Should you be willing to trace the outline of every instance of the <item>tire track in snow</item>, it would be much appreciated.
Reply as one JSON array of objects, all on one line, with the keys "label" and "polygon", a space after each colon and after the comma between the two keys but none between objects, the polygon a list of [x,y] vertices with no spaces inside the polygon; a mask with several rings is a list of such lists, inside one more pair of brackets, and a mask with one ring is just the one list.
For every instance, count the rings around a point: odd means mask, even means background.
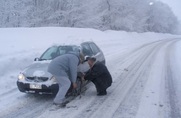
[{"label": "tire track in snow", "polygon": [[[152,65],[157,56],[158,56],[159,50],[163,49],[161,48],[163,47],[172,42],[173,42],[173,40],[175,40],[176,39],[170,40],[169,40],[163,41],[157,44],[153,50],[154,50],[151,55],[151,53],[150,52],[150,56],[147,60],[147,61],[146,65],[143,66],[142,71],[140,74],[143,73],[144,75],[138,79],[136,83],[132,87],[130,92],[129,93],[131,94],[126,94],[128,95],[124,98],[126,98],[122,103],[121,105],[120,103],[120,108],[118,108],[116,112],[114,117],[117,118],[117,117],[120,118],[124,118],[125,116],[128,117],[133,117],[137,114],[138,106],[139,108],[139,103],[141,99],[142,93],[146,85],[147,79],[149,78],[148,75],[149,75],[148,71],[151,72],[151,67],[154,65]],[[152,93],[153,94],[154,94],[153,90]],[[121,116],[119,115],[122,114]],[[149,52],[148,53],[149,55]]]},{"label": "tire track in snow", "polygon": [[[125,78],[126,79],[121,81],[120,82],[116,81],[117,82],[117,86],[123,86],[121,87],[117,87],[113,89],[111,95],[109,96],[106,96],[105,99],[101,99],[101,101],[100,103],[94,102],[92,103],[97,103],[93,105],[93,104],[88,107],[90,109],[95,109],[88,114],[86,115],[81,114],[81,115],[77,117],[83,116],[86,117],[113,117],[108,115],[111,115],[110,111],[112,111],[113,114],[115,111],[115,109],[113,110],[112,108],[118,108],[116,107],[111,107],[111,105],[105,106],[107,104],[103,104],[104,103],[111,103],[111,101],[113,101],[115,102],[115,99],[111,99],[117,97],[117,94],[121,93],[123,94],[119,96],[120,100],[122,97],[122,100],[117,101],[117,103],[113,103],[112,106],[116,106],[123,101],[127,94],[129,95],[130,90],[131,92],[131,87],[135,84],[136,80],[137,82],[141,76],[144,76],[140,73],[144,73],[145,70],[140,70],[138,74],[139,67],[140,69],[142,65],[142,64],[149,56],[153,50],[156,51],[158,50],[153,48],[156,48],[154,47],[160,48],[162,44],[162,41],[160,44],[155,46],[150,49],[150,52],[145,51],[144,58],[142,57],[144,56],[139,56],[142,58],[138,58],[133,64],[137,64],[135,65],[131,65],[130,69],[134,69],[132,70],[127,69],[131,72],[128,72],[125,77],[123,76],[120,78]],[[148,65],[151,64],[152,57],[150,57],[148,63],[149,61]],[[114,94],[115,89],[119,88],[117,89],[119,89],[117,93]],[[126,88],[129,82],[130,86],[129,88]],[[123,91],[123,88],[125,91],[125,88],[127,92]],[[114,96],[115,94],[115,97],[110,97],[110,96]],[[81,112],[83,113],[87,112],[85,111]],[[163,43],[167,42],[168,41],[164,41]],[[103,113],[105,114],[100,114],[100,112]],[[139,75],[134,75],[135,73]],[[135,80],[133,80],[129,79],[131,78]],[[132,81],[132,84],[130,84],[131,82],[129,81]],[[135,76],[135,78],[131,77],[134,76]],[[108,112],[110,113],[106,113],[106,111]],[[126,80],[127,78],[127,82]],[[143,82],[142,84],[144,84]],[[112,86],[111,88],[113,88]],[[101,105],[102,103],[103,105]],[[110,108],[112,109],[109,109]]]},{"label": "tire track in snow", "polygon": [[[123,101],[121,103],[115,112],[113,117],[118,118],[124,118],[125,116],[127,117],[131,117],[135,116],[138,109],[141,96],[146,83],[148,78],[144,78],[147,77],[150,73],[152,63],[155,59],[155,54],[159,49],[162,44],[162,42],[158,44],[157,44],[153,47],[150,48],[148,52],[147,50],[146,52],[143,59],[138,59],[134,62],[136,63],[139,62],[140,67],[136,70],[133,71],[134,73],[139,74],[136,78],[135,76],[135,81],[130,88],[130,89],[124,97]],[[130,68],[134,68],[134,64],[133,66],[132,64]],[[130,76],[129,74],[128,76]],[[133,76],[132,78],[134,78]],[[140,63],[141,62],[143,63]],[[120,115],[121,114],[123,115]]]},{"label": "tire track in snow", "polygon": [[[135,76],[134,74],[140,66],[140,64],[143,62],[140,60],[145,60],[142,56],[138,55],[137,51],[135,51],[134,56],[127,56],[132,58],[134,58],[132,57],[138,58],[136,62],[133,63],[136,65],[132,65],[130,68],[130,71],[128,68],[128,70],[133,73],[129,73],[121,77],[122,78],[128,78],[126,79],[121,79],[116,81],[111,88],[113,88],[109,91],[113,92],[112,91],[114,92],[109,95],[111,96],[105,96],[101,98],[96,96],[89,98],[89,100],[86,100],[90,103],[86,106],[88,107],[81,108],[79,106],[79,110],[82,109],[82,111],[81,113],[77,113],[77,111],[70,111],[72,116],[73,113],[73,116],[78,117],[97,117],[99,113],[96,114],[95,112],[98,111],[98,112],[103,111],[101,110],[105,108],[105,101],[108,101],[110,104],[110,101],[114,101],[117,99],[113,99],[121,92],[124,93],[120,97],[122,100],[120,101],[119,99],[118,103],[114,104],[113,106],[115,106],[119,107],[119,102],[121,102],[124,98],[124,97],[127,93],[131,87],[135,80],[130,80],[131,76]],[[116,65],[122,65],[122,63],[129,63],[130,59],[126,58],[122,61],[121,62],[119,57],[118,59],[119,63]],[[128,88],[126,88],[126,84],[131,82],[128,81],[132,81],[132,82],[131,86]],[[67,110],[66,114],[63,114],[63,116],[69,117],[68,112]],[[127,92],[123,91],[123,88],[124,88],[128,89],[126,90]],[[108,105],[111,109],[110,109],[107,111],[111,111],[112,109],[113,108]],[[150,53],[146,53],[148,54],[144,57],[147,58],[149,54]],[[132,67],[134,68],[134,71],[131,71]],[[107,114],[104,116],[108,117],[109,115]],[[146,49],[144,48],[140,48],[144,50]],[[116,91],[117,87],[119,90]],[[150,51],[152,52],[152,48]],[[139,73],[137,76],[139,77]],[[115,108],[114,110],[111,112],[114,112]],[[102,113],[101,116],[102,117],[103,117]],[[155,48],[153,47],[152,47],[153,49]],[[111,97],[114,96],[116,96],[115,97]],[[141,63],[136,63],[139,62]],[[128,76],[130,77],[125,77]],[[120,86],[121,86],[123,87],[119,87]],[[104,107],[100,107],[103,106],[104,106]],[[101,112],[104,113],[106,112]],[[145,47],[147,47],[146,45]],[[144,53],[143,55],[145,55]],[[101,105],[102,103],[103,105]],[[107,110],[107,108],[105,109]],[[110,112],[109,114],[111,114]],[[97,115],[94,115],[95,114]]]},{"label": "tire track in snow", "polygon": [[[115,113],[113,112],[117,112],[121,104],[122,103],[126,100],[127,100],[127,97],[132,95],[134,92],[135,86],[138,86],[138,84],[135,84],[142,80],[146,81],[146,78],[142,78],[146,76],[147,75],[147,71],[151,68],[147,68],[146,64],[147,65],[150,65],[153,60],[152,60],[154,55],[153,55],[162,44],[162,42],[160,43],[155,45],[149,49],[144,51],[147,52],[139,56],[135,61],[128,69],[129,71],[129,68],[133,70],[130,70],[125,76],[122,77],[128,80],[123,84],[120,83],[120,85],[118,84],[119,86],[123,86],[122,88],[118,87],[115,89],[113,89],[119,91],[122,95],[117,96],[118,92],[115,96],[115,97],[119,97],[119,102],[116,103],[119,105],[118,107],[112,107],[117,105],[113,105],[113,106],[109,108],[115,108],[111,113],[110,110],[112,109],[106,108],[106,110],[110,113],[106,113],[106,111],[102,111],[101,109],[107,107],[105,106],[99,109],[105,114],[103,115],[98,112],[91,117],[97,117],[99,115],[100,115],[99,117],[104,116],[109,118],[110,117],[114,117],[110,115]],[[142,83],[143,85],[144,83],[144,82]],[[136,108],[135,110],[137,110]],[[117,115],[116,117],[118,117]],[[121,99],[123,100],[120,100]]]},{"label": "tire track in snow", "polygon": [[178,105],[178,99],[175,91],[174,80],[173,69],[172,71],[173,67],[171,66],[172,60],[171,62],[172,55],[174,51],[172,50],[174,49],[173,46],[175,46],[175,42],[176,43],[181,40],[176,40],[178,41],[171,42],[173,43],[168,46],[166,56],[165,55],[167,63],[166,64],[166,71],[167,75],[165,77],[167,83],[168,91],[169,100],[171,109],[169,110],[171,110],[170,117],[173,118],[181,118],[181,114],[180,110],[181,110]]}]

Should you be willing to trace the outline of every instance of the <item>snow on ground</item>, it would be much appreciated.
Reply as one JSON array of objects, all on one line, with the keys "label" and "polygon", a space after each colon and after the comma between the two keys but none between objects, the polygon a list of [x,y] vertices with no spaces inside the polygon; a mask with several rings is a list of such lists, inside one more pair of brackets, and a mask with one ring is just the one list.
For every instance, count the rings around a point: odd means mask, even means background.
[{"label": "snow on ground", "polygon": [[[44,27],[46,28],[4,28],[0,29],[0,64],[0,117],[7,118],[15,117],[20,118],[26,117],[30,118],[35,117],[43,118],[60,117],[69,117],[84,118],[88,117],[97,118],[103,117],[108,118],[112,117],[117,118],[137,117],[138,118],[171,118],[169,117],[177,118],[181,117],[180,108],[181,110],[181,94],[180,96],[181,88],[181,64],[180,62],[181,56],[180,52],[181,48],[181,41],[180,43],[181,36],[167,34],[149,33],[136,33],[134,32],[130,33],[122,31],[101,31],[92,29],[72,28]],[[20,71],[27,66],[32,63],[35,57],[39,57],[49,46],[56,44],[74,44],[84,41],[93,41],[101,48],[105,55],[106,60],[106,64],[113,78],[113,84],[108,90],[108,95],[101,97],[96,96],[95,89],[93,84],[88,84],[88,89],[84,94],[81,99],[77,98],[68,104],[68,108],[55,111],[49,111],[49,107],[52,107],[53,96],[37,96],[24,94],[19,92],[16,85],[17,76]]]}]

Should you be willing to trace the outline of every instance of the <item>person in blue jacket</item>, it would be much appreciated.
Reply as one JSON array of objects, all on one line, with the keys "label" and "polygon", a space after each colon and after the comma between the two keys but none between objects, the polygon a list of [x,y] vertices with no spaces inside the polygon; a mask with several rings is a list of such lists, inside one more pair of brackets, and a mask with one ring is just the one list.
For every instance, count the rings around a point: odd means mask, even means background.
[{"label": "person in blue jacket", "polygon": [[56,79],[58,84],[59,84],[59,88],[58,92],[55,97],[54,100],[54,104],[57,105],[63,106],[64,102],[66,102],[65,100],[65,96],[67,92],[71,85],[71,81],[74,89],[75,88],[77,87],[76,81],[77,75],[77,68],[80,63],[83,62],[84,58],[83,54],[81,53],[77,53],[71,52],[57,57],[53,59],[50,63],[48,67],[48,72],[52,74],[55,78]]}]

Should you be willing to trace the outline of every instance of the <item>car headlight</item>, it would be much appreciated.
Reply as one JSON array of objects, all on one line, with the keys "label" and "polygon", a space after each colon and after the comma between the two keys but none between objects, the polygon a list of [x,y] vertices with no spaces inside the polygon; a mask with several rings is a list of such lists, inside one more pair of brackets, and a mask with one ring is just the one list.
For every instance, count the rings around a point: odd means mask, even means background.
[{"label": "car headlight", "polygon": [[53,83],[57,83],[56,79],[53,75],[50,79]]},{"label": "car headlight", "polygon": [[18,80],[25,80],[25,77],[21,72],[18,76]]}]

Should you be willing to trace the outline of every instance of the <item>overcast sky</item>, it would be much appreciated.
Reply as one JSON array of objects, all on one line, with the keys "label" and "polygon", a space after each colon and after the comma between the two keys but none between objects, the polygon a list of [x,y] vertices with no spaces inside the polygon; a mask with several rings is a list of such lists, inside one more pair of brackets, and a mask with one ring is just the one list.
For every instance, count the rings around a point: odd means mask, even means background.
[{"label": "overcast sky", "polygon": [[159,0],[169,5],[172,9],[174,13],[178,18],[180,21],[181,19],[181,0]]}]

